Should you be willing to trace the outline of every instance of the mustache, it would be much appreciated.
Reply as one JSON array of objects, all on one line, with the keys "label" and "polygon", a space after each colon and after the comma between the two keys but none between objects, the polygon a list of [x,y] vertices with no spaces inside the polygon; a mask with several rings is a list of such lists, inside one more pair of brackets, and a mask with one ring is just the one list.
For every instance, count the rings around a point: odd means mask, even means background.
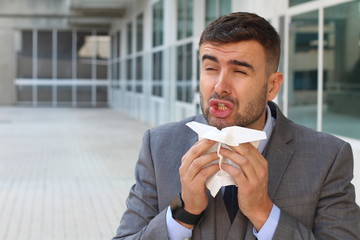
[{"label": "mustache", "polygon": [[219,94],[215,93],[211,95],[208,100],[210,101],[211,99],[224,100],[228,101],[235,105],[239,104],[238,103],[238,100],[229,96],[220,96]]}]

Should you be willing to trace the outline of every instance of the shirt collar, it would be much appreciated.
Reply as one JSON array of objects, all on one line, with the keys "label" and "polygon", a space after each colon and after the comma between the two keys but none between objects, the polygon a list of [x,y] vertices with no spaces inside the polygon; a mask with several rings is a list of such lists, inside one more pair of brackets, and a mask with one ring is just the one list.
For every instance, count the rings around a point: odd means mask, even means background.
[{"label": "shirt collar", "polygon": [[276,123],[276,119],[273,117],[272,117],[270,108],[267,104],[266,109],[267,113],[267,117],[265,125],[263,130],[266,134],[267,138],[262,140],[260,140],[258,147],[259,152],[262,154],[270,138]]}]

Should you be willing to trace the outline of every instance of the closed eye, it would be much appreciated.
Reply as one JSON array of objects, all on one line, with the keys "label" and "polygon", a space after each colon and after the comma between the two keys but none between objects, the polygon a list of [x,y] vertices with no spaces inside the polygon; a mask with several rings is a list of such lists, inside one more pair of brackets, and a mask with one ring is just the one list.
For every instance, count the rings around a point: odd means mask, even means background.
[{"label": "closed eye", "polygon": [[215,71],[217,69],[214,68],[208,67],[204,69],[207,71]]},{"label": "closed eye", "polygon": [[233,71],[236,73],[242,74],[246,74],[244,75],[248,74],[244,71],[238,70]]}]

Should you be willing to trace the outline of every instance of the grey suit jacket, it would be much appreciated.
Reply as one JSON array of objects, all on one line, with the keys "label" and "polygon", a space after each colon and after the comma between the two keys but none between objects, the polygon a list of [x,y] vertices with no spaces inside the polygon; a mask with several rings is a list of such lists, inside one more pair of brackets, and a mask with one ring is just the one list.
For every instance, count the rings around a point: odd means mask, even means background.
[{"label": "grey suit jacket", "polygon": [[[273,239],[337,239],[341,240],[360,239],[360,210],[355,201],[355,192],[351,181],[353,177],[353,159],[350,144],[328,134],[320,133],[296,124],[285,118],[278,108],[274,103],[268,102],[272,113],[276,120],[276,126],[266,148],[264,155],[268,162],[269,168],[269,196],[281,210],[279,222]],[[189,128],[185,124],[190,121],[206,122],[202,114],[176,123],[170,123],[147,131],[144,135],[143,142],[136,168],[136,184],[131,188],[127,201],[127,209],[122,217],[120,224],[114,239],[168,239],[166,223],[166,210],[173,198],[181,189],[179,178],[179,169],[182,157],[197,140],[197,135]],[[209,204],[200,222],[194,227],[192,239],[214,240],[231,239],[254,239],[251,222],[239,212],[231,226],[221,195],[214,197],[209,196]]]}]

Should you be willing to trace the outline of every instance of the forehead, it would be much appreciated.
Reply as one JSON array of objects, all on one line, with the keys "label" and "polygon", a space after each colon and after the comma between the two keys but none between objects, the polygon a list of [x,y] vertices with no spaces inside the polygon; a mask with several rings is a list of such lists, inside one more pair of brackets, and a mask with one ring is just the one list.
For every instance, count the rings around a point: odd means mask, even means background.
[{"label": "forehead", "polygon": [[252,41],[245,41],[232,43],[220,44],[210,42],[206,42],[201,45],[199,50],[201,59],[205,55],[213,56],[219,61],[239,60],[254,61],[265,61],[265,54],[263,46],[256,41],[250,40]]}]

